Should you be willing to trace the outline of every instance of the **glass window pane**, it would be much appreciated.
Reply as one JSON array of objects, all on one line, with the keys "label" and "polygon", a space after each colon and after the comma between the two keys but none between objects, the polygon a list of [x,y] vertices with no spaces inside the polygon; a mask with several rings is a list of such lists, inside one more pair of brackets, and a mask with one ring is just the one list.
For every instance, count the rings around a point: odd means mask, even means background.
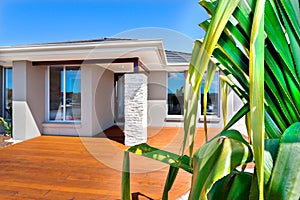
[{"label": "glass window pane", "polygon": [[4,99],[5,103],[5,112],[4,116],[6,120],[11,120],[12,116],[11,117],[12,113],[12,69],[10,68],[6,68],[5,71],[5,95]]},{"label": "glass window pane", "polygon": [[81,118],[81,76],[80,67],[75,66],[77,67],[66,67],[66,101],[65,99],[66,107],[66,120],[80,120]]},{"label": "glass window pane", "polygon": [[184,91],[185,77],[185,73],[183,72],[178,72],[174,73],[168,73],[168,100],[167,98],[168,104],[168,115],[183,115],[184,109]]},{"label": "glass window pane", "polygon": [[49,90],[50,88],[49,95],[50,99],[49,104],[50,109],[49,110],[49,119],[52,120],[64,120],[63,115],[63,99],[64,79],[64,72],[63,67],[50,67],[50,73]]},{"label": "glass window pane", "polygon": [[[216,71],[210,88],[208,93],[207,108],[207,115],[215,115],[219,116],[219,109],[220,111],[219,104],[219,73],[220,72]],[[204,87],[205,83],[205,75],[207,74],[204,74],[204,78],[202,82],[201,89],[201,114],[202,116],[204,111],[203,104]]]}]

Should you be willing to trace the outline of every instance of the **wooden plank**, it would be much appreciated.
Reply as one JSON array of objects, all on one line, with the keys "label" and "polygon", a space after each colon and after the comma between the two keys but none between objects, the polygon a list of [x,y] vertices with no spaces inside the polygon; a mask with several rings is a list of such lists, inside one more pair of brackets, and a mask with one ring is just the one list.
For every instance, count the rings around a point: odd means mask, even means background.
[{"label": "wooden plank", "polygon": [[[105,158],[117,161],[118,165],[122,163],[122,152],[126,148],[123,144],[98,136],[94,138],[66,137],[60,136],[41,136],[0,150],[0,199],[120,199],[121,171],[112,168],[98,158],[94,151]],[[140,157],[133,157],[132,162],[131,191],[135,195],[142,194],[154,199],[160,199],[168,169],[167,167],[149,159],[145,161]],[[148,141],[150,145],[163,148],[173,152],[179,152],[182,139],[182,130],[178,128],[153,128],[149,127],[148,132],[152,134]],[[191,179],[191,175],[186,172],[180,170],[178,177],[173,188],[170,192],[170,199],[175,199],[188,191]],[[198,131],[198,146],[203,145],[203,132],[200,128]],[[105,134],[115,135],[116,131],[115,127],[106,132]],[[118,155],[109,148],[115,148]],[[141,199],[147,198],[140,196]]]}]

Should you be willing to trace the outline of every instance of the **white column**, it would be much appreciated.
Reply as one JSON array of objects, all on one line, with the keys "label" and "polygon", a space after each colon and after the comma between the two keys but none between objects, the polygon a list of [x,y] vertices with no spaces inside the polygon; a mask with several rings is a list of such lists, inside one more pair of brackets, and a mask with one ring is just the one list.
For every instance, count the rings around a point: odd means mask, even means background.
[{"label": "white column", "polygon": [[125,145],[130,146],[136,145],[141,143],[145,143],[147,140],[147,77],[143,74],[125,74],[125,94],[124,101],[125,107],[124,111],[125,115]]}]

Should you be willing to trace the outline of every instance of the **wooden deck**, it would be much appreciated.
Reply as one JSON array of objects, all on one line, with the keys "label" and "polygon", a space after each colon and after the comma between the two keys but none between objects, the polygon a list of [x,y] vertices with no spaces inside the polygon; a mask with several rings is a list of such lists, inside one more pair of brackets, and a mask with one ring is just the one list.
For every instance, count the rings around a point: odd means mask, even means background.
[{"label": "wooden deck", "polygon": [[[41,136],[0,150],[0,199],[50,199],[59,200],[82,199],[86,200],[93,199],[110,199],[108,200],[120,199],[121,177],[121,171],[123,155],[123,151],[126,147],[122,144],[122,134],[117,128],[112,128],[104,134],[100,134],[96,137],[92,138],[53,136]],[[131,156],[131,185],[132,199],[160,199],[168,169],[165,165],[155,161],[137,156]],[[179,152],[182,139],[182,129],[176,128],[149,128],[149,144],[158,147],[174,152]],[[175,199],[186,193],[189,189],[191,177],[187,172],[180,171],[173,188],[170,192],[170,199]],[[203,137],[198,133],[198,137],[197,147],[203,143]],[[198,132],[202,132],[199,128]]]}]

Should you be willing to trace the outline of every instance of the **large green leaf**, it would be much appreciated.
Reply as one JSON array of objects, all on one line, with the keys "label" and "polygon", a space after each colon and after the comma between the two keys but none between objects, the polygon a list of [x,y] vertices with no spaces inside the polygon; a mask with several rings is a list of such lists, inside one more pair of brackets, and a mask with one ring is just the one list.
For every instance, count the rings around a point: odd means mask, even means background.
[{"label": "large green leaf", "polygon": [[284,133],[280,141],[278,153],[271,177],[269,185],[267,191],[267,199],[290,200],[298,200],[300,197],[300,166],[300,122],[297,122],[289,127]]},{"label": "large green leaf", "polygon": [[[294,9],[293,5],[295,5],[288,0],[284,2],[280,1],[277,1],[277,6],[278,6],[283,20],[283,24],[284,24],[288,33],[287,35],[292,37],[290,42],[296,42],[290,46],[294,47],[298,45],[299,48],[300,40],[300,36],[299,38],[300,32],[300,25],[299,18],[295,17],[299,15],[299,7]],[[285,75],[290,88],[290,90],[292,97],[296,104],[297,109],[300,110],[300,81],[299,79],[300,75],[297,76],[296,71],[298,71],[300,67],[300,66],[294,66],[286,65],[289,67],[283,69],[287,70],[286,71]]]},{"label": "large green leaf", "polygon": [[274,165],[276,161],[276,158],[278,151],[280,139],[278,138],[274,138],[276,139],[266,139],[265,142],[265,146],[264,169],[264,173],[265,185],[268,183],[272,173]]},{"label": "large green leaf", "polygon": [[182,156],[166,151],[153,147],[145,143],[143,143],[129,148],[125,151],[129,152],[149,158],[162,162],[175,167],[180,168],[190,173],[194,172],[193,171],[193,168],[189,165],[190,161],[190,159],[187,155]]},{"label": "large green leaf", "polygon": [[162,199],[163,200],[168,200],[168,193],[170,190],[175,180],[179,170],[179,168],[171,166],[170,166],[168,174],[164,188]]},{"label": "large green leaf", "polygon": [[288,16],[286,17],[290,23],[293,30],[297,35],[297,40],[299,43],[300,39],[300,25],[299,21],[300,17],[299,4],[299,0],[298,2],[293,0],[286,0],[284,1],[276,0],[276,3],[282,7],[284,11],[283,15],[284,15]]},{"label": "large green leaf", "polygon": [[223,130],[227,130],[238,121],[249,112],[250,109],[249,104],[245,104],[241,109],[240,107],[240,110],[236,112],[236,113],[227,124],[223,129]]},{"label": "large green leaf", "polygon": [[281,63],[277,63],[275,59],[276,59],[273,55],[277,53],[275,52],[272,54],[268,49],[265,53],[265,60],[267,64],[266,69],[268,76],[270,76],[273,81],[273,84],[276,83],[277,92],[273,92],[277,98],[283,98],[288,109],[288,113],[284,112],[283,115],[291,115],[294,121],[295,120],[299,119],[300,117],[299,111],[297,109],[296,104],[293,100],[291,95],[282,70],[282,66],[278,65]]},{"label": "large green leaf", "polygon": [[259,192],[258,183],[256,171],[254,171],[254,173],[252,177],[252,179],[250,191],[249,200],[257,200],[259,197]]},{"label": "large green leaf", "polygon": [[207,68],[208,68],[206,73],[204,89],[203,101],[204,115],[204,128],[206,143],[208,139],[207,126],[207,101],[209,89],[212,83],[216,70],[217,66],[212,62],[210,62]]},{"label": "large green leaf", "polygon": [[[239,0],[234,0],[230,1],[224,0],[220,0],[217,5],[215,14],[213,15],[211,23],[204,38],[203,43],[201,47],[195,45],[193,51],[186,82],[186,89],[184,101],[185,112],[184,121],[184,142],[188,141],[186,140],[189,135],[190,157],[193,152],[193,147],[196,122],[198,105],[199,93],[202,80],[205,70],[210,60],[218,40],[225,26],[233,12],[238,4]],[[185,143],[184,143],[183,150],[182,155],[185,148]]]},{"label": "large green leaf", "polygon": [[[278,88],[276,84],[275,86],[275,82],[273,82],[272,78],[267,72],[265,75],[265,81],[267,85],[270,90],[270,93],[272,93],[272,97],[274,98],[269,99],[268,103],[271,105],[270,102],[272,101],[273,104],[277,106],[281,106],[279,107],[282,109],[278,110],[279,114],[281,114],[282,119],[281,120],[291,124],[293,123],[293,120],[289,112],[289,109],[286,104],[286,100],[282,98],[280,94],[279,95],[277,90]],[[294,113],[293,111],[292,113]],[[281,111],[283,112],[280,112]]]},{"label": "large green leaf", "polygon": [[220,134],[197,150],[193,158],[193,163],[194,171],[192,179],[192,185],[190,194],[189,199],[193,200],[200,199],[207,199],[207,195],[210,190],[215,182],[229,174],[238,166],[246,163],[252,161],[253,157],[251,148],[247,142],[243,138],[239,132],[234,130],[229,130]]},{"label": "large green leaf", "polygon": [[293,69],[293,62],[291,52],[290,53],[288,42],[281,24],[276,15],[276,14],[274,10],[275,8],[271,5],[270,1],[266,1],[265,6],[264,18],[265,20],[265,31],[272,44],[275,48],[285,63],[289,68]]},{"label": "large green leaf", "polygon": [[270,138],[280,138],[282,134],[282,133],[278,126],[273,120],[270,116],[268,112],[265,111],[265,128],[267,133],[269,133],[268,136]]},{"label": "large green leaf", "polygon": [[130,164],[129,153],[125,151],[124,154],[123,162],[122,177],[122,192],[121,194],[122,200],[130,200]]},{"label": "large green leaf", "polygon": [[[184,155],[186,142],[189,136],[190,157],[192,157],[198,109],[199,92],[204,74],[211,59],[211,55],[221,63],[218,67],[226,77],[226,82],[241,99],[244,105],[225,126],[224,130],[228,129],[239,119],[246,115],[248,134],[249,138],[253,145],[255,156],[256,170],[252,179],[250,199],[263,199],[264,183],[268,183],[266,197],[271,199],[279,197],[283,199],[293,198],[298,199],[299,177],[299,146],[298,136],[285,132],[281,140],[278,153],[278,139],[272,139],[264,141],[265,137],[274,138],[281,138],[282,133],[293,123],[300,120],[300,36],[300,20],[299,2],[291,0],[201,0],[200,3],[212,18],[201,23],[201,27],[208,32],[203,40],[196,40],[194,46],[185,86],[184,121],[184,142],[181,156],[157,149],[144,144],[127,149],[131,152],[166,163],[171,165],[165,186],[163,199],[168,199],[168,193],[176,177],[179,167],[191,173],[194,171],[191,165],[192,159]],[[252,160],[251,147],[244,141],[240,139],[235,131],[226,131],[206,144],[195,153],[193,163],[195,167],[190,199],[207,198],[207,194],[211,189],[210,196],[216,197],[220,194],[235,198],[230,191],[236,191],[236,194],[241,194],[244,188],[235,188],[237,182],[244,179],[230,178],[230,174],[239,177],[232,170],[238,165]],[[129,158],[128,153],[124,158],[122,190],[124,194],[124,199],[128,199],[130,195],[129,174]],[[234,182],[228,190],[221,187],[233,183],[228,181]],[[208,78],[206,85],[207,91],[210,81]],[[287,130],[297,130],[294,126]],[[287,154],[290,150],[291,155]],[[221,193],[216,191],[225,191]]]},{"label": "large green leaf", "polygon": [[199,55],[202,50],[203,52],[202,46],[202,42],[198,40],[194,41],[194,45],[187,76],[185,85],[184,102],[184,138],[182,151],[182,155],[184,155],[185,151],[185,147],[187,142],[187,138],[189,137],[189,141],[190,157],[192,156],[194,143],[194,137],[196,129],[197,114],[199,94],[200,89],[200,85],[196,86],[197,85],[196,80],[202,80],[204,73],[204,69],[200,71],[198,69],[200,64],[199,61]]},{"label": "large green leaf", "polygon": [[[214,56],[226,67],[225,69],[221,66],[218,66],[227,71],[223,71],[223,73],[227,75],[231,74],[238,80],[238,84],[242,86],[244,90],[248,91],[249,86],[248,85],[249,80],[248,73],[248,59],[246,55],[244,55],[243,51],[238,48],[235,43],[233,39],[226,34],[224,32],[220,37],[217,44],[218,48],[214,50]],[[209,26],[209,20],[207,20],[200,24],[200,26],[205,30],[207,30]],[[227,24],[226,29],[228,26]]]},{"label": "large green leaf", "polygon": [[126,200],[130,200],[130,166],[129,153],[133,153],[139,155],[159,161],[170,165],[168,176],[165,185],[163,195],[163,199],[168,199],[168,193],[172,186],[174,182],[178,172],[179,168],[180,168],[190,173],[193,173],[193,168],[189,164],[191,159],[187,156],[182,156],[166,151],[158,149],[159,148],[152,147],[145,143],[144,143],[131,147],[126,150],[124,154],[123,166],[122,179],[122,199]]},{"label": "large green leaf", "polygon": [[226,76],[220,76],[220,83],[221,97],[222,107],[223,123],[225,128],[227,122],[228,108],[228,92],[229,88],[227,83],[228,81]]},{"label": "large green leaf", "polygon": [[214,52],[214,57],[218,59],[218,60],[221,64],[218,65],[218,68],[226,75],[227,79],[227,83],[241,99],[245,104],[249,101],[248,90],[249,90],[248,81],[247,77],[244,76],[244,73],[239,71],[234,68],[232,63],[231,62],[223,52],[217,48]]},{"label": "large green leaf", "polygon": [[249,200],[250,190],[252,178],[253,174],[245,172],[235,171],[233,171],[228,175],[224,177],[215,183],[208,195],[208,199],[213,200]]},{"label": "large green leaf", "polygon": [[253,140],[253,145],[257,174],[259,190],[259,199],[264,199],[264,132],[264,68],[264,8],[265,0],[257,0],[255,8],[250,41],[249,75],[250,81],[250,123],[251,137]]}]

